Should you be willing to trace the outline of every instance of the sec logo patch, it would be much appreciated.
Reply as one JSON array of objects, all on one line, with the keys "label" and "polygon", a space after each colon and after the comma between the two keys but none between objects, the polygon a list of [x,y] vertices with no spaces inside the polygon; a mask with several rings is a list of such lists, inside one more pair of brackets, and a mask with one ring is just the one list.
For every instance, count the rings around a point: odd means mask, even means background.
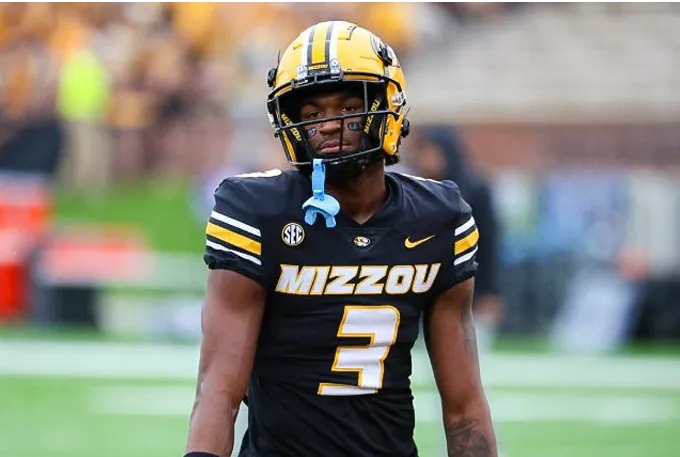
[{"label": "sec logo patch", "polygon": [[305,237],[305,233],[303,228],[300,224],[294,223],[288,223],[283,227],[282,232],[282,239],[285,244],[289,246],[296,246],[300,245],[303,241]]}]

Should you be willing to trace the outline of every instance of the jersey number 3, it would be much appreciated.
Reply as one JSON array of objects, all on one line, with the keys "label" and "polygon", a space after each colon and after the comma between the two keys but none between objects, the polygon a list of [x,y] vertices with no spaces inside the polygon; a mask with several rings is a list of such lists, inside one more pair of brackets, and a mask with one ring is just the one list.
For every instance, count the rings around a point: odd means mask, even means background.
[{"label": "jersey number 3", "polygon": [[352,385],[332,383],[320,383],[318,389],[318,395],[337,396],[347,396],[371,394],[375,393],[382,387],[384,374],[384,361],[396,340],[400,319],[400,314],[397,308],[387,305],[372,306],[360,305],[347,305],[344,310],[344,314],[336,336],[344,338],[369,338],[369,344],[365,346],[341,346],[337,348],[332,368],[332,372],[351,373],[358,373],[358,385]]}]

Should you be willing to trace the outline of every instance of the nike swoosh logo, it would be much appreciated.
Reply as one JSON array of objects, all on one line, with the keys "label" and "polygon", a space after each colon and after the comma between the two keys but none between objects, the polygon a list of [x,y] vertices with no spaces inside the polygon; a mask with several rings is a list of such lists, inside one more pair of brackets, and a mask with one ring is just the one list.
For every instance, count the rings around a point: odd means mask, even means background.
[{"label": "nike swoosh logo", "polygon": [[435,237],[435,235],[434,235],[415,241],[410,241],[409,237],[406,238],[404,242],[405,247],[409,249],[416,247],[425,242]]}]

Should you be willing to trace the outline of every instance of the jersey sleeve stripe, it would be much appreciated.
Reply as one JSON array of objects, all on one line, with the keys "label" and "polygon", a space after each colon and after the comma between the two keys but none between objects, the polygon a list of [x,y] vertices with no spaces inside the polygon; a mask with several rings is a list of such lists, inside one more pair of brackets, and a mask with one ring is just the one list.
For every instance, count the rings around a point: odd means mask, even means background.
[{"label": "jersey sleeve stripe", "polygon": [[259,229],[250,225],[244,223],[235,219],[212,210],[211,218],[221,222],[232,226],[258,237],[261,237],[261,233]]},{"label": "jersey sleeve stripe", "polygon": [[210,248],[221,251],[228,252],[232,253],[244,259],[252,262],[257,265],[261,265],[261,260],[253,256],[234,250],[225,247],[220,244],[207,240],[206,245]]},{"label": "jersey sleeve stripe", "polygon": [[253,254],[261,255],[261,243],[257,241],[245,236],[219,226],[209,221],[206,228],[206,234],[216,239],[225,244],[237,247]]},{"label": "jersey sleeve stripe", "polygon": [[460,226],[455,229],[455,235],[456,237],[462,234],[473,226],[475,223],[474,217],[471,216],[469,220]]},{"label": "jersey sleeve stripe", "polygon": [[474,249],[466,254],[459,257],[454,260],[454,266],[456,266],[465,262],[472,258],[474,256],[478,249],[478,247],[475,247]]},{"label": "jersey sleeve stripe", "polygon": [[466,251],[476,246],[479,238],[479,231],[476,227],[471,233],[462,239],[455,242],[454,247],[454,254],[457,255],[461,254]]}]

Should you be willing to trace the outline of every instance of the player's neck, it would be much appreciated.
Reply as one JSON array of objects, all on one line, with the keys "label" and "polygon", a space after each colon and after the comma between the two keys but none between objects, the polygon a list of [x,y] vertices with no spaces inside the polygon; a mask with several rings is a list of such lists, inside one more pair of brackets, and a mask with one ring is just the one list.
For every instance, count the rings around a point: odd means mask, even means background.
[{"label": "player's neck", "polygon": [[327,191],[337,199],[343,212],[361,224],[369,220],[381,207],[387,195],[387,191],[385,183],[384,165],[381,163],[374,163],[367,168],[358,176],[346,181],[341,185],[328,185]]}]

